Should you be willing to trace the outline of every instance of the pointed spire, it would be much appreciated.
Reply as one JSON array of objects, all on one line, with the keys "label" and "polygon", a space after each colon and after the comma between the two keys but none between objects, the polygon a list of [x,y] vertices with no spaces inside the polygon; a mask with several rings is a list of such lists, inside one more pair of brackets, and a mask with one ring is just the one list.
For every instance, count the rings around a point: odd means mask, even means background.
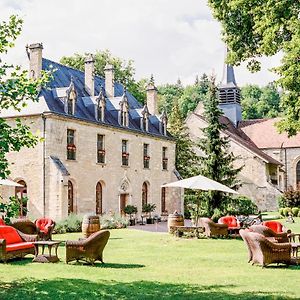
[{"label": "pointed spire", "polygon": [[67,97],[70,97],[71,92],[73,92],[75,95],[76,97],[76,93],[74,81],[74,77],[72,75],[71,77],[70,84],[66,91]]},{"label": "pointed spire", "polygon": [[[229,65],[225,62],[224,64],[223,75],[221,83],[222,87],[224,85],[231,85],[237,86],[236,82],[235,77],[233,66]],[[228,53],[228,49],[226,47],[225,54],[225,61]]]},{"label": "pointed spire", "polygon": [[153,85],[155,85],[155,83],[153,74],[151,74],[149,83]]}]

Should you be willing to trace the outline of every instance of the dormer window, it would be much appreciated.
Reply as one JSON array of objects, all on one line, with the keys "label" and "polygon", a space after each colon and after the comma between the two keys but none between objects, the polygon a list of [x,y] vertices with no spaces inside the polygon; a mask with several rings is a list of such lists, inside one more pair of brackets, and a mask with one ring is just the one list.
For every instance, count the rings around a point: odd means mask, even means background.
[{"label": "dormer window", "polygon": [[141,123],[141,129],[147,132],[148,132],[149,120],[149,112],[147,106],[148,105],[145,105],[141,113],[142,114]]},{"label": "dormer window", "polygon": [[97,96],[96,101],[95,113],[97,121],[102,122],[104,122],[105,116],[105,111],[106,101],[104,93],[102,86],[101,85],[99,95]]},{"label": "dormer window", "polygon": [[124,93],[122,97],[122,99],[120,103],[119,119],[119,123],[121,126],[128,127],[129,125],[129,106],[127,97],[126,93],[126,89],[124,89]]},{"label": "dormer window", "polygon": [[73,80],[73,78],[72,76],[70,85],[66,91],[65,109],[65,112],[70,115],[74,115],[75,113],[75,108],[76,104],[77,94]]},{"label": "dormer window", "polygon": [[167,135],[167,124],[168,120],[167,115],[165,111],[166,110],[164,110],[160,118],[160,133],[164,135]]}]

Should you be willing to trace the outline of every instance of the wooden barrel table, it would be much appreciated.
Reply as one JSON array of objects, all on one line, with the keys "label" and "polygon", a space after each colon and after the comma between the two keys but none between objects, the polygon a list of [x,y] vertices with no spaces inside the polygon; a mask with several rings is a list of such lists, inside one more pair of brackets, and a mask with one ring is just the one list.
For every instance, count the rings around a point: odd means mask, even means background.
[{"label": "wooden barrel table", "polygon": [[184,226],[184,220],[183,215],[176,213],[172,214],[171,213],[168,217],[168,232],[171,233],[173,232],[172,227],[177,226]]},{"label": "wooden barrel table", "polygon": [[95,215],[86,215],[83,217],[82,226],[82,231],[84,235],[86,238],[90,236],[91,234],[100,230],[100,220],[99,216]]}]

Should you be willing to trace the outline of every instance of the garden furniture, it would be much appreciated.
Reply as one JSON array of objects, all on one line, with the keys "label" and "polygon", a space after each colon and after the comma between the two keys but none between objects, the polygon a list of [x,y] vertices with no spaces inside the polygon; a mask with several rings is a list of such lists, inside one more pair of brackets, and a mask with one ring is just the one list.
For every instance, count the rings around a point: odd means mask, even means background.
[{"label": "garden furniture", "polygon": [[280,222],[276,221],[265,221],[261,224],[268,227],[273,230],[273,231],[277,233],[281,233],[284,232],[283,228],[284,228],[282,224]]},{"label": "garden furniture", "polygon": [[274,231],[270,228],[266,226],[262,225],[252,225],[249,229],[250,231],[258,233],[263,235],[271,240],[273,239],[276,242],[282,243],[286,243],[289,242],[288,235],[288,234],[284,232],[278,233]]},{"label": "garden furniture", "polygon": [[34,254],[34,248],[33,243],[35,240],[35,236],[25,234],[19,231],[13,227],[5,225],[6,226],[0,226],[0,260],[6,262],[7,260],[19,257],[23,257],[28,254]]},{"label": "garden furniture", "polygon": [[35,221],[36,226],[39,230],[39,234],[41,239],[44,240],[51,240],[52,238],[52,233],[55,226],[55,222],[52,219],[48,218],[40,218]]},{"label": "garden furniture", "polygon": [[[58,262],[59,260],[57,253],[57,251],[59,244],[63,241],[35,241],[37,242],[33,242],[35,253],[35,257],[33,258],[33,262],[46,263],[52,262],[53,263]],[[45,250],[46,246],[48,249],[49,254],[45,254]],[[52,248],[54,249],[54,253],[52,252]],[[41,254],[40,251],[40,247],[41,249]]]},{"label": "garden furniture", "polygon": [[226,224],[228,225],[228,229],[229,233],[235,234],[239,232],[240,228],[240,225],[236,217],[234,216],[226,216],[219,218],[218,223],[219,224]]},{"label": "garden furniture", "polygon": [[224,236],[228,236],[228,225],[226,224],[219,224],[214,222],[209,218],[201,218],[199,219],[200,223],[200,227],[201,225],[204,229],[204,234],[207,236],[205,237]]},{"label": "garden furniture", "polygon": [[22,232],[22,233],[34,235],[38,235],[40,231],[38,227],[33,222],[28,219],[24,218],[26,219],[18,219],[12,222],[11,226]]},{"label": "garden furniture", "polygon": [[290,243],[274,243],[269,240],[261,234],[247,230],[241,229],[240,234],[244,241],[247,246],[249,254],[249,263],[250,261],[254,264],[258,264],[264,267],[272,263],[283,263],[287,265],[292,264],[291,257],[291,251],[292,247]]},{"label": "garden furniture", "polygon": [[97,259],[103,263],[103,251],[108,241],[110,234],[109,230],[103,230],[94,233],[85,239],[80,239],[77,241],[66,241],[66,263],[76,260],[83,260],[94,265],[94,263]]}]

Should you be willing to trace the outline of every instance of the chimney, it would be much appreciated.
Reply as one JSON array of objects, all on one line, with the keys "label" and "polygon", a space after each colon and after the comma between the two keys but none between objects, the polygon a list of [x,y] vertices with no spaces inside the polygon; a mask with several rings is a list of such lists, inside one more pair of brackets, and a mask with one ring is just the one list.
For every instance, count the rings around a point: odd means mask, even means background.
[{"label": "chimney", "polygon": [[95,74],[94,71],[94,62],[95,62],[94,58],[92,54],[89,54],[85,59],[85,89],[89,94],[90,96],[94,96],[94,90],[95,92],[94,84],[95,80],[94,79]]},{"label": "chimney", "polygon": [[26,50],[29,60],[29,77],[33,79],[36,79],[40,77],[41,76],[42,64],[42,53],[43,47],[42,43],[34,43],[36,44],[31,44],[26,46]]},{"label": "chimney", "polygon": [[150,114],[155,115],[159,114],[158,113],[157,96],[157,89],[154,84],[154,79],[152,74],[148,85],[146,90],[147,98],[147,106]]},{"label": "chimney", "polygon": [[111,64],[107,64],[105,67],[104,71],[105,73],[105,90],[108,97],[114,97],[114,68]]}]

